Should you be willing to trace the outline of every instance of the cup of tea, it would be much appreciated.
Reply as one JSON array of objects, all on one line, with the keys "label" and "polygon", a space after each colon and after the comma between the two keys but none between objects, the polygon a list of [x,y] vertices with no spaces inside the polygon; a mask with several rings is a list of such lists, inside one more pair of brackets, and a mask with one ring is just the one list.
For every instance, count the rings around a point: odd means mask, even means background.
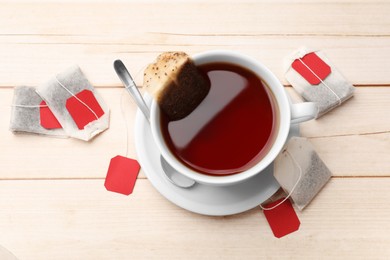
[{"label": "cup of tea", "polygon": [[283,86],[272,72],[261,63],[255,59],[237,52],[218,50],[196,54],[192,57],[198,70],[210,79],[210,90],[207,96],[193,112],[182,120],[171,121],[164,115],[156,101],[152,101],[150,120],[153,139],[165,160],[180,173],[200,183],[208,185],[231,185],[247,180],[257,174],[261,174],[264,169],[271,164],[282,149],[287,139],[291,123],[297,123],[313,119],[317,111],[316,104],[308,102],[292,104]]}]

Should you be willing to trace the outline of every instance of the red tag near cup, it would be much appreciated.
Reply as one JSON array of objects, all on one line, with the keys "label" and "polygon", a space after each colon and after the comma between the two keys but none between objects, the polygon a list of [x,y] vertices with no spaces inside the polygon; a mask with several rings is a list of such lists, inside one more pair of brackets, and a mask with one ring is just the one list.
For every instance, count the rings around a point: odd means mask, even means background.
[{"label": "red tag near cup", "polygon": [[66,101],[66,107],[76,124],[81,131],[86,125],[95,120],[101,117],[104,113],[98,102],[95,97],[92,91],[88,90],[83,90],[74,96],[70,98]]},{"label": "red tag near cup", "polygon": [[47,105],[45,101],[42,101],[40,104],[40,122],[41,126],[47,129],[58,129],[63,127],[61,125],[50,109]]},{"label": "red tag near cup", "polygon": [[319,57],[313,52],[306,54],[302,59],[296,59],[292,64],[292,68],[296,71],[303,77],[312,85],[317,85],[323,80],[331,73],[331,67],[327,64]]},{"label": "red tag near cup", "polygon": [[[289,199],[288,199],[275,208],[271,210],[263,210],[265,216],[270,226],[275,237],[280,238],[295,231],[299,229],[300,222],[291,203]],[[276,205],[281,202],[285,198],[282,198],[265,206],[265,208],[270,208]]]},{"label": "red tag near cup", "polygon": [[130,195],[133,191],[134,186],[140,169],[139,163],[135,160],[125,157],[119,155],[111,159],[104,186],[109,191],[120,193],[126,195]]}]

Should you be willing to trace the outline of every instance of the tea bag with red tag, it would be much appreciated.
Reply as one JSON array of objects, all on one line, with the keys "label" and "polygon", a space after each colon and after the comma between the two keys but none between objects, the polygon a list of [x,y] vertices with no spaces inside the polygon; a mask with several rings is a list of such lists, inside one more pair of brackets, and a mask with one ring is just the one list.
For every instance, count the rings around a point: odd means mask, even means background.
[{"label": "tea bag with red tag", "polygon": [[278,200],[270,203],[267,203],[264,207],[260,205],[267,220],[275,237],[280,238],[298,230],[300,226],[300,222],[296,213],[295,212],[293,207],[290,201],[286,198],[282,198]]},{"label": "tea bag with red tag", "polygon": [[34,87],[24,86],[19,86],[14,88],[14,96],[11,111],[10,126],[10,130],[15,133],[30,133],[53,136],[56,137],[67,137],[67,136],[61,125],[51,111],[47,105],[37,93]]},{"label": "tea bag with red tag", "polygon": [[334,108],[340,105],[352,96],[354,91],[353,85],[346,80],[340,72],[330,61],[322,51],[313,51],[306,48],[302,48],[285,58],[285,76],[288,81],[293,87],[305,100],[309,101],[316,102],[318,106],[318,111],[317,118]]},{"label": "tea bag with red tag", "polygon": [[292,199],[299,210],[301,210],[308,205],[315,196],[329,180],[331,176],[331,172],[318,155],[311,144],[306,138],[300,137],[292,137],[288,142],[282,152],[279,154],[274,163],[274,176],[283,189]]},{"label": "tea bag with red tag", "polygon": [[98,134],[109,128],[109,109],[101,97],[86,78],[78,66],[75,66],[57,75],[42,86],[36,90],[48,105],[66,132],[69,136],[83,140],[88,141]]}]

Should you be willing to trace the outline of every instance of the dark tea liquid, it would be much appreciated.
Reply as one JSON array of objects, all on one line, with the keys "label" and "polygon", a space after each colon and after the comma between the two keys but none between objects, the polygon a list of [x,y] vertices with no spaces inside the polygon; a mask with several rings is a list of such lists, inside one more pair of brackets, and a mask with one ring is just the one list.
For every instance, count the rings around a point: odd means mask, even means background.
[{"label": "dark tea liquid", "polygon": [[269,150],[274,138],[273,134],[276,128],[275,107],[272,95],[261,79],[252,72],[237,65],[225,63],[211,63],[197,67],[209,77],[211,85],[209,94],[193,112],[182,120],[174,121],[169,121],[162,112],[161,119],[161,127],[164,138],[169,148],[179,161],[198,172],[209,175],[229,175],[245,171],[261,160]]}]

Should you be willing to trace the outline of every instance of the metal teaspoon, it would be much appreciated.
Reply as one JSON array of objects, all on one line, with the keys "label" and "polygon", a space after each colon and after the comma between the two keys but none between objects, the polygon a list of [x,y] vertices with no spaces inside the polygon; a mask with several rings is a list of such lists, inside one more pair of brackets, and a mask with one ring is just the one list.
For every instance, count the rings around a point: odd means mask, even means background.
[{"label": "metal teaspoon", "polygon": [[[126,89],[133,98],[137,105],[150,125],[150,111],[137,87],[136,86],[134,81],[127,69],[121,60],[114,60],[114,68],[119,78],[120,78]],[[184,188],[188,188],[193,186],[197,182],[183,175],[178,172],[171,166],[166,162],[164,158],[160,155],[160,159],[162,168],[165,175],[170,182],[179,187]]]}]

